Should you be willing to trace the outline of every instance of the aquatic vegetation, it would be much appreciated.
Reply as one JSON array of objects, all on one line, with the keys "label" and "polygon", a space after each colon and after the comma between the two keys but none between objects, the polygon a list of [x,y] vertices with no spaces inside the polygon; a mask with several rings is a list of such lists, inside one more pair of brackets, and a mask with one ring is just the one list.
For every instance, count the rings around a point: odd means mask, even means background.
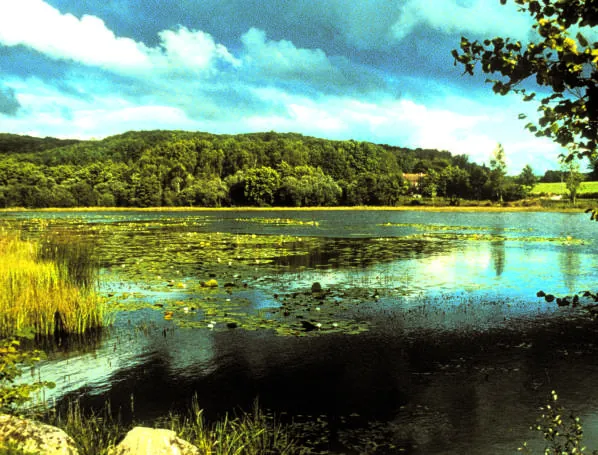
[{"label": "aquatic vegetation", "polygon": [[200,284],[202,287],[211,288],[217,288],[218,286],[218,281],[214,279],[211,279],[205,282],[200,282]]},{"label": "aquatic vegetation", "polygon": [[[387,223],[378,224],[378,226],[391,227],[408,227],[428,231],[469,231],[473,230],[478,231],[496,231],[497,229],[493,227],[483,226],[463,226],[439,224],[408,223],[397,223],[385,222]],[[500,232],[528,232],[532,229],[527,230],[515,228],[501,228]]]},{"label": "aquatic vegetation", "polygon": [[237,218],[236,221],[264,224],[284,225],[291,226],[311,226],[318,227],[320,223],[315,220],[305,220],[290,218],[271,218],[253,217],[251,218]]},{"label": "aquatic vegetation", "polygon": [[[384,292],[399,296],[418,292],[405,286],[400,266],[395,271],[393,264],[451,252],[451,248],[462,248],[461,242],[528,242],[576,245],[584,241],[570,237],[540,237],[530,229],[520,228],[407,223],[388,223],[383,225],[412,229],[399,235],[356,239],[310,236],[308,231],[301,231],[303,235],[288,235],[287,227],[311,222],[281,217],[227,217],[229,232],[220,232],[222,220],[213,216],[164,212],[150,217],[139,212],[128,215],[98,213],[89,218],[77,213],[55,218],[33,218],[23,223],[23,230],[32,238],[69,239],[69,243],[93,246],[94,256],[101,267],[102,292],[109,308],[116,311],[154,310],[155,322],[186,328],[209,329],[215,331],[235,329],[272,331],[283,336],[316,336],[335,333],[354,334],[371,329],[359,312],[364,303],[375,303]],[[341,281],[328,284],[316,293],[308,289],[311,283],[325,278],[317,273],[338,270]],[[281,225],[279,229],[268,229],[268,234],[251,233],[253,224]],[[77,264],[79,255],[74,251],[71,255]],[[375,275],[366,267],[376,269]],[[250,233],[239,232],[246,228]]]},{"label": "aquatic vegetation", "polygon": [[533,232],[533,229],[524,229],[504,227],[499,229],[493,227],[483,226],[463,226],[432,224],[410,223],[392,223],[388,222],[377,225],[385,227],[399,227],[410,228],[421,231],[426,231],[426,233],[409,235],[404,237],[412,239],[423,239],[428,238],[432,239],[453,240],[482,241],[504,241],[527,242],[543,242],[557,243],[569,245],[584,245],[588,240],[576,239],[570,236],[560,237],[552,237],[525,235],[517,235],[517,233]]},{"label": "aquatic vegetation", "polygon": [[278,296],[266,306],[256,309],[253,303],[246,297],[228,296],[223,295],[206,298],[194,298],[165,305],[166,311],[178,326],[182,328],[209,328],[215,330],[243,329],[248,330],[270,330],[282,336],[312,336],[335,333],[356,334],[369,330],[369,323],[356,320],[351,312],[355,305],[353,301],[343,298],[346,291],[326,292],[321,295],[314,295],[308,291],[301,293],[297,292]]},{"label": "aquatic vegetation", "polygon": [[0,337],[14,334],[33,333],[43,335],[50,335],[57,332],[72,333],[82,333],[91,328],[103,326],[105,313],[103,302],[96,294],[93,288],[85,286],[78,286],[70,276],[66,263],[58,263],[40,258],[40,242],[20,240],[17,234],[1,231],[0,236],[0,309]]}]

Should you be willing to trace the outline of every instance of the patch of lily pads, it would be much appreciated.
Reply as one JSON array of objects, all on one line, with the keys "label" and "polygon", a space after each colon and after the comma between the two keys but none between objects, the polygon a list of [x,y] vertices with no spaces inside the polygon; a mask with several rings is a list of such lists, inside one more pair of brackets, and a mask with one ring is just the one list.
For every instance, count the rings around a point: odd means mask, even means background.
[{"label": "patch of lily pads", "polygon": [[[510,236],[505,234],[512,233],[518,233],[533,232],[533,228],[525,229],[513,228],[505,227],[498,229],[494,227],[482,226],[462,226],[431,224],[411,223],[388,223],[377,224],[378,226],[391,227],[402,227],[425,231],[425,233],[410,235],[403,237],[409,239],[430,239],[466,241],[507,241],[528,242],[553,243],[567,245],[585,245],[588,241],[574,238],[570,236],[562,237],[524,236]],[[492,231],[492,233],[486,233],[486,231]],[[496,232],[505,233],[500,234]]]},{"label": "patch of lily pads", "polygon": [[[292,274],[324,267],[354,269],[410,257],[430,254],[454,247],[454,241],[517,242],[547,242],[570,245],[584,244],[581,240],[568,237],[552,238],[508,233],[524,231],[507,227],[496,233],[494,229],[483,227],[388,223],[383,226],[411,227],[424,232],[405,236],[364,239],[356,246],[355,240],[297,236],[284,233],[271,235],[211,231],[208,217],[171,217],[131,220],[121,215],[90,222],[84,217],[45,219],[31,219],[22,223],[24,232],[32,236],[42,236],[49,232],[93,245],[94,260],[101,266],[102,293],[107,296],[109,307],[115,312],[153,309],[165,321],[179,327],[215,330],[270,330],[284,336],[310,336],[335,333],[356,334],[369,330],[369,323],[360,318],[357,309],[364,302],[375,302],[383,288],[374,292],[371,283],[340,283],[328,288],[293,285]],[[317,225],[318,222],[283,218],[240,218],[235,221],[281,225]]]},{"label": "patch of lily pads", "polygon": [[234,220],[237,221],[247,223],[270,224],[283,226],[310,226],[319,227],[319,221],[315,220],[306,220],[287,218],[269,218],[253,217],[251,218],[238,218]]},{"label": "patch of lily pads", "polygon": [[152,301],[138,294],[126,297],[132,301],[117,301],[118,310],[135,310],[151,308],[160,313],[164,319],[181,328],[195,328],[219,331],[236,329],[251,330],[270,330],[282,336],[310,336],[335,333],[356,334],[369,330],[369,322],[356,320],[352,311],[356,300],[349,297],[347,291],[324,289],[317,283],[313,284],[311,289],[300,292],[277,294],[264,306],[258,307],[250,297],[251,293],[245,287],[239,288],[235,286],[219,287],[206,287],[204,282],[204,286],[188,288],[184,293],[178,293],[176,298],[163,298]]}]

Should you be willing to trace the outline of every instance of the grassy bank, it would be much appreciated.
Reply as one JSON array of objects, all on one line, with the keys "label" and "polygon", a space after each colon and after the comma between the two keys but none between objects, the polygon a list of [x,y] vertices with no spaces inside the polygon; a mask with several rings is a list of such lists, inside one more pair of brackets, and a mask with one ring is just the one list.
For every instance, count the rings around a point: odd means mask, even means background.
[{"label": "grassy bank", "polygon": [[[103,304],[95,292],[90,271],[83,264],[84,257],[80,257],[78,261],[70,262],[60,253],[61,249],[58,245],[50,247],[45,253],[38,242],[26,241],[20,239],[17,233],[0,230],[0,338],[23,333],[33,333],[41,335],[51,335],[57,332],[72,333],[83,333],[89,329],[102,326],[105,314]],[[47,258],[49,250],[54,258]]]}]

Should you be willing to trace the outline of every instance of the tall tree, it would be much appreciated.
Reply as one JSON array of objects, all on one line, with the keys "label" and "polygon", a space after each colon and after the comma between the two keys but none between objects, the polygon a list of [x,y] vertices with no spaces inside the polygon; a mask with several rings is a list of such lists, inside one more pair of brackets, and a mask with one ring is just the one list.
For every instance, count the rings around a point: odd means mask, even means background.
[{"label": "tall tree", "polygon": [[[569,161],[576,157],[596,155],[598,140],[598,42],[590,43],[588,39],[590,29],[598,24],[598,2],[593,0],[512,0],[534,19],[533,29],[535,36],[527,43],[509,38],[496,37],[479,42],[462,37],[459,50],[451,51],[456,63],[463,64],[466,73],[473,75],[478,63],[483,72],[499,77],[488,81],[493,84],[494,92],[503,95],[513,92],[521,95],[525,101],[532,101],[539,92],[541,97],[538,109],[538,120],[527,123],[526,128],[540,137],[548,137],[570,150],[565,159]],[[500,0],[501,4],[506,4],[508,0]],[[522,113],[519,118],[526,118]]]},{"label": "tall tree", "polygon": [[503,195],[506,173],[506,160],[503,146],[499,143],[494,150],[490,163],[490,182],[493,193],[500,202],[503,203]]},{"label": "tall tree", "polygon": [[538,179],[534,174],[532,167],[528,164],[526,164],[517,178],[518,183],[526,187],[531,188],[537,183]]},{"label": "tall tree", "polygon": [[575,205],[579,189],[584,177],[579,170],[580,168],[578,160],[571,160],[571,161],[563,163],[563,171],[565,175],[565,181],[571,203]]},{"label": "tall tree", "polygon": [[598,153],[597,155],[591,158],[590,160],[590,164],[589,168],[590,172],[589,176],[589,180],[594,181],[598,181]]},{"label": "tall tree", "polygon": [[244,194],[247,200],[252,204],[260,206],[268,206],[273,204],[275,195],[281,184],[280,175],[276,170],[269,167],[261,167],[248,170],[245,174],[245,185]]}]

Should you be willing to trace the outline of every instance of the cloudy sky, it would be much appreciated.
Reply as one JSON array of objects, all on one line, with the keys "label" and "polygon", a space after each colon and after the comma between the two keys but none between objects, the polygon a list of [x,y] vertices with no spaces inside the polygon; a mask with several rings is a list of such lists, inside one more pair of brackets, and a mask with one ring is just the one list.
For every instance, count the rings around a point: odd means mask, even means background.
[{"label": "cloudy sky", "polygon": [[461,67],[454,67],[450,50],[458,46],[461,35],[480,39],[500,34],[527,40],[532,20],[511,5],[501,6],[499,0],[205,0],[0,0],[0,131],[41,136],[99,138],[131,130],[176,129],[222,133],[265,131],[293,132],[333,139],[353,139],[410,147],[435,148],[470,156],[472,161],[487,163],[498,141],[505,146],[510,173],[518,173],[528,162],[539,175],[549,168],[556,169],[560,149],[547,140],[538,140],[524,129],[524,122],[516,118],[520,112],[533,113],[536,107],[513,96],[498,97],[482,77],[463,76]]}]

